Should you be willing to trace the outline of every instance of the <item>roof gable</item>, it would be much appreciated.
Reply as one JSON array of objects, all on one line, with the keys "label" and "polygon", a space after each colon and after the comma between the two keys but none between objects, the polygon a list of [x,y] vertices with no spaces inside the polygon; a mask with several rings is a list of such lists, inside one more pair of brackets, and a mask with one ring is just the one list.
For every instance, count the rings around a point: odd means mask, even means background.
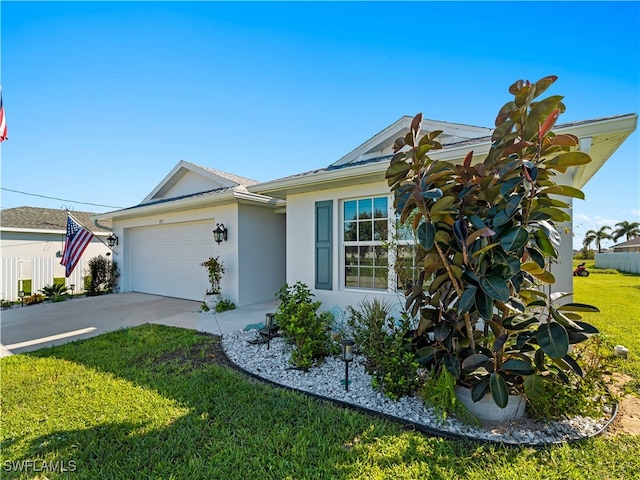
[{"label": "roof gable", "polygon": [[201,166],[181,160],[163,180],[155,187],[153,191],[142,200],[141,204],[145,204],[158,201],[215,190],[222,189],[253,185],[256,181],[225,172]]},{"label": "roof gable", "polygon": [[[406,135],[409,131],[413,118],[409,116],[404,116],[368,140],[358,147],[330,165],[330,167],[335,167],[358,163],[374,158],[391,155],[394,142],[398,137]],[[458,143],[466,140],[475,139],[491,135],[491,129],[487,128],[427,119],[423,119],[421,125],[421,131],[426,132],[441,130],[442,134],[437,139],[444,145]]]}]

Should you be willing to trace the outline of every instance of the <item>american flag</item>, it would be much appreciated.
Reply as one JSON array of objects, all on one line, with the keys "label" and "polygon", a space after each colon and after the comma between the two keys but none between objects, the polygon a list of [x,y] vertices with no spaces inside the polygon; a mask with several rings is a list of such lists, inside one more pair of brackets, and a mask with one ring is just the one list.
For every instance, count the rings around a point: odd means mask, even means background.
[{"label": "american flag", "polygon": [[80,225],[70,216],[68,216],[66,237],[64,247],[61,263],[66,267],[65,276],[69,277],[74,269],[86,248],[93,238],[93,234],[84,227]]},{"label": "american flag", "polygon": [[6,120],[2,99],[2,93],[0,89],[0,143],[3,141],[8,139],[8,133]]}]

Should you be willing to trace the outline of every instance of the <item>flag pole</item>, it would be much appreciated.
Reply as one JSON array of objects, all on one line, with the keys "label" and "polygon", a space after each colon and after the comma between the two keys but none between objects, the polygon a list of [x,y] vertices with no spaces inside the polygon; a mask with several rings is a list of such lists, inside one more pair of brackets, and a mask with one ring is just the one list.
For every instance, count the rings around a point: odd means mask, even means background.
[{"label": "flag pole", "polygon": [[[76,223],[80,225],[84,228],[88,230],[89,232],[93,233],[91,229],[86,227],[86,226],[70,213],[71,209],[68,207],[64,207],[66,211],[68,216],[72,218]],[[98,239],[101,242],[108,248],[113,252],[116,253],[114,249],[98,236],[94,234],[94,238]]]}]

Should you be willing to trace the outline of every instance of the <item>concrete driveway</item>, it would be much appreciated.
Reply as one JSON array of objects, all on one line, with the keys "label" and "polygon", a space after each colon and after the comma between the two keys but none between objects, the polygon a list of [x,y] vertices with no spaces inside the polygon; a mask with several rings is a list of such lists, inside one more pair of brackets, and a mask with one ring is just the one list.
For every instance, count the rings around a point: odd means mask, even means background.
[{"label": "concrete driveway", "polygon": [[94,336],[117,329],[151,323],[187,328],[217,334],[222,334],[241,329],[249,324],[263,321],[266,311],[275,311],[277,304],[273,301],[218,314],[208,314],[200,313],[200,302],[138,293],[121,293],[95,297],[74,298],[63,302],[42,304],[25,307],[16,307],[0,312],[0,357],[35,350],[43,347],[57,345],[71,341]]}]

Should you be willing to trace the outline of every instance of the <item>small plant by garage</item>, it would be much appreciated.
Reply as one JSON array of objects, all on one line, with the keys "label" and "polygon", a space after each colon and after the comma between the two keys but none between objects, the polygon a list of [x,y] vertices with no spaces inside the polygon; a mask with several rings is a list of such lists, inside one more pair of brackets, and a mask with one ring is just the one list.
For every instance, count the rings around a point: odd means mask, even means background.
[{"label": "small plant by garage", "polygon": [[217,256],[215,257],[211,257],[205,261],[200,264],[207,269],[208,279],[210,284],[210,288],[205,292],[208,294],[221,294],[221,287],[220,283],[223,275],[225,273],[225,269],[223,261]]}]

